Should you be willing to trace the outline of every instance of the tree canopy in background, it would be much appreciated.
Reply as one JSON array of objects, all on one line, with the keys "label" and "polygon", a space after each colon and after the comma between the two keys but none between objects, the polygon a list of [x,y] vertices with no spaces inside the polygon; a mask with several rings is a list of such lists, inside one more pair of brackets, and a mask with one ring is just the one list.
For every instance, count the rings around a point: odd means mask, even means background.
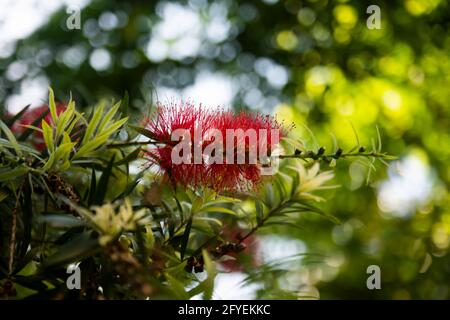
[{"label": "tree canopy in background", "polygon": [[[14,97],[35,81],[46,88],[49,84],[61,100],[68,99],[68,91],[79,105],[91,105],[102,97],[119,99],[128,91],[132,118],[139,120],[149,105],[178,93],[201,104],[197,90],[208,90],[221,97],[225,107],[271,112],[286,123],[296,122],[297,126],[292,133],[310,149],[326,148],[330,152],[358,145],[371,149],[379,131],[384,150],[400,158],[387,168],[372,169],[368,162],[338,162],[335,182],[341,186],[331,193],[332,200],[323,205],[323,210],[337,217],[342,222],[337,225],[309,216],[299,219],[302,230],[274,227],[269,231],[303,245],[306,252],[317,257],[290,261],[274,274],[272,269],[249,275],[249,282],[264,278],[264,285],[258,292],[259,298],[296,297],[300,291],[307,296],[320,294],[321,298],[446,299],[450,298],[450,166],[450,33],[450,10],[448,2],[441,0],[370,1],[293,0],[241,1],[114,1],[92,0],[81,11],[82,30],[67,30],[65,9],[59,11],[42,27],[25,39],[19,41],[10,55],[0,59],[0,104],[4,113]],[[379,265],[382,272],[382,290],[366,290],[367,266]],[[367,7],[374,3],[381,8],[381,29],[367,29]],[[209,81],[217,81],[222,84],[216,89]],[[38,102],[28,101],[37,107]]]}]

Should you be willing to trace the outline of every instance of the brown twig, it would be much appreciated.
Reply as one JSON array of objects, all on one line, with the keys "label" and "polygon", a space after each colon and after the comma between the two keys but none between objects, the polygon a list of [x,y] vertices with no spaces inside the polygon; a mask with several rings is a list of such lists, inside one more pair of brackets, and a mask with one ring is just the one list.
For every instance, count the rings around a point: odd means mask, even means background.
[{"label": "brown twig", "polygon": [[16,238],[17,224],[17,213],[18,199],[14,208],[12,212],[11,234],[10,236],[9,249],[8,270],[9,275],[11,275],[13,270],[14,255]]}]

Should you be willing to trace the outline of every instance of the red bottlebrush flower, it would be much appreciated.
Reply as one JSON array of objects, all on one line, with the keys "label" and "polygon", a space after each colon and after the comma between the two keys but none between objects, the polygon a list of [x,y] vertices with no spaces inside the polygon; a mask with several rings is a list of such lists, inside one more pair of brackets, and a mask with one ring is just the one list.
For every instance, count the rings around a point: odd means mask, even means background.
[{"label": "red bottlebrush flower", "polygon": [[[42,105],[42,106],[35,108],[27,110],[22,116],[22,117],[15,121],[11,128],[12,132],[18,135],[22,134],[26,129],[26,125],[31,125],[45,113],[49,110],[48,105]],[[32,142],[34,146],[37,150],[42,152],[45,148],[45,144],[42,133],[38,131],[33,131]],[[56,110],[58,115],[66,109],[66,105],[59,102],[56,106]],[[53,123],[52,118],[50,112],[44,117],[44,118],[47,123],[51,124]],[[37,127],[41,128],[41,123],[39,123]]]},{"label": "red bottlebrush flower", "polygon": [[[266,150],[265,154],[270,155],[272,151],[271,149],[273,137],[272,130],[278,130],[279,138],[284,135],[284,131],[282,127],[272,116],[253,115],[243,112],[236,114],[229,111],[219,113],[213,120],[211,126],[221,131],[223,137],[227,137],[227,130],[242,130],[244,133],[254,129],[256,141],[250,141],[250,138],[246,136],[235,136],[233,141],[229,141],[225,138],[225,150],[230,142],[236,148],[232,164],[226,156],[223,164],[217,163],[211,163],[207,169],[208,180],[211,184],[211,188],[219,190],[223,189],[234,190],[237,186],[243,189],[250,189],[256,186],[261,180],[260,165],[260,160],[255,163],[250,162],[250,148],[255,147],[254,152],[259,155],[260,151]],[[245,163],[238,163],[238,155],[243,152],[245,159]],[[238,146],[242,147],[239,151]]]},{"label": "red bottlebrush flower", "polygon": [[155,164],[159,166],[161,172],[165,173],[170,180],[185,186],[192,186],[194,187],[202,185],[205,175],[205,164],[173,164],[172,159],[172,146],[164,146],[146,150],[145,152],[150,166]]},{"label": "red bottlebrush flower", "polygon": [[208,113],[200,107],[196,109],[195,105],[189,102],[181,102],[178,104],[173,101],[168,105],[158,104],[156,108],[156,117],[153,119],[146,119],[146,129],[150,131],[154,135],[154,139],[159,142],[169,145],[175,143],[171,140],[171,136],[174,131],[178,129],[187,129],[193,138],[195,128],[203,125],[208,122]]},{"label": "red bottlebrush flower", "polygon": [[[146,120],[145,128],[150,132],[158,146],[146,150],[149,166],[156,165],[174,182],[186,186],[204,186],[212,188],[217,191],[226,190],[249,189],[254,187],[261,181],[261,165],[260,152],[266,156],[270,155],[272,151],[272,142],[278,143],[277,139],[284,135],[282,127],[275,119],[269,116],[253,115],[244,112],[236,113],[222,110],[216,111],[210,111],[195,107],[192,103],[183,103],[177,104],[172,102],[169,106],[158,104],[155,117]],[[178,163],[174,161],[172,151],[180,151],[174,149],[178,143],[183,144],[187,147],[182,149],[179,157],[185,157],[185,152],[189,152],[188,158],[190,162]],[[172,135],[178,129],[183,129],[186,135],[177,141],[172,141]],[[200,150],[200,157],[196,157],[196,151]],[[275,130],[278,136],[272,135]],[[219,144],[221,148],[213,148]],[[206,153],[207,148],[212,154]],[[217,161],[217,155],[221,160]]]},{"label": "red bottlebrush flower", "polygon": [[172,160],[172,152],[173,148],[178,142],[171,139],[172,133],[176,130],[183,129],[189,132],[193,144],[193,141],[196,128],[200,128],[202,135],[205,131],[203,125],[208,122],[208,113],[201,109],[201,105],[198,109],[191,102],[181,102],[178,104],[172,101],[168,106],[160,104],[157,105],[155,118],[145,120],[146,124],[145,128],[152,133],[154,139],[157,143],[162,145],[155,148],[151,148],[145,151],[150,166],[155,164],[159,166],[160,170],[170,177],[173,182],[188,186],[200,186],[204,180],[205,174],[205,164],[174,164]]}]

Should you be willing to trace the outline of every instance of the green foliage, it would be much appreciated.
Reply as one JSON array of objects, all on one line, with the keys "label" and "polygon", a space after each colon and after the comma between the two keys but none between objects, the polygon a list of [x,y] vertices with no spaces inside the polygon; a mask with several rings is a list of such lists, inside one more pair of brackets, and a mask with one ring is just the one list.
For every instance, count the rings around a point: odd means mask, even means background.
[{"label": "green foliage", "polygon": [[[116,134],[128,119],[116,119],[122,104],[117,102],[107,113],[103,102],[95,107],[89,120],[76,110],[74,101],[70,101],[65,110],[58,115],[52,89],[49,98],[50,121],[43,119],[41,128],[28,126],[34,130],[42,133],[46,148],[40,151],[18,142],[10,128],[2,122],[1,127],[6,138],[1,140],[4,146],[0,172],[0,212],[9,236],[2,237],[2,248],[9,248],[0,254],[0,280],[24,287],[19,296],[34,298],[62,295],[68,297],[74,295],[65,288],[66,267],[70,264],[80,264],[85,283],[91,283],[76,294],[77,298],[163,298],[188,299],[200,294],[205,300],[214,298],[215,277],[225,269],[223,263],[246,250],[246,243],[258,233],[270,232],[271,228],[302,228],[300,220],[310,213],[335,223],[340,221],[314,204],[325,200],[314,193],[328,187],[323,185],[334,177],[330,171],[320,172],[320,160],[304,164],[306,159],[286,156],[277,174],[264,182],[258,190],[225,194],[202,187],[191,189],[167,183],[167,178],[149,170],[131,174],[130,167],[140,160],[141,147],[134,149],[134,136],[129,136],[125,142]],[[239,234],[229,234],[231,229],[242,230]],[[133,130],[143,131],[134,125]],[[8,298],[15,295],[7,292]]]},{"label": "green foliage", "polygon": [[[317,160],[334,171],[334,183],[341,188],[328,190],[325,197],[333,200],[314,205],[342,222],[337,225],[315,214],[305,214],[287,231],[279,223],[257,230],[304,243],[307,253],[320,253],[326,256],[321,264],[298,264],[281,274],[270,268],[255,280],[255,274],[263,268],[246,268],[251,282],[264,281],[265,287],[258,292],[258,297],[276,298],[285,297],[298,298],[298,292],[308,289],[320,291],[320,296],[325,298],[448,299],[450,290],[449,253],[450,248],[449,205],[450,176],[448,166],[450,156],[449,57],[449,1],[376,1],[381,9],[381,30],[371,30],[366,27],[368,1],[285,0],[244,2],[236,1],[151,1],[134,5],[121,1],[92,0],[82,11],[82,19],[96,25],[104,11],[116,14],[118,25],[110,30],[97,29],[96,33],[68,32],[64,27],[67,14],[62,8],[41,28],[27,38],[17,42],[12,55],[0,59],[1,77],[0,110],[5,109],[8,98],[19,92],[37,72],[46,76],[59,97],[71,90],[80,112],[105,97],[118,99],[126,90],[133,99],[123,98],[120,112],[137,123],[155,97],[165,100],[158,88],[186,89],[198,81],[203,71],[228,77],[233,84],[233,101],[229,103],[240,109],[273,109],[280,120],[298,125],[292,130],[290,155],[307,160],[307,167]],[[112,170],[110,184],[115,187],[105,195],[105,200],[117,200],[129,195],[135,205],[136,192],[143,192],[143,183],[152,191],[147,174],[128,174],[129,164],[141,152],[141,145],[132,150],[123,145],[133,140],[132,132],[125,141],[116,141],[107,148],[101,147],[76,159],[72,158],[80,146],[82,135],[70,141],[77,144],[69,157],[72,166],[63,172],[64,178],[77,186],[85,209],[94,204],[98,191],[92,192],[114,153],[116,165]],[[38,152],[25,143],[35,131],[30,129],[17,136],[17,144],[9,140],[2,127],[0,141],[0,188],[1,221],[10,221],[20,185],[31,177],[39,192],[49,189],[41,170],[48,161],[48,154]],[[217,18],[214,13],[220,12],[220,21],[228,32],[220,40],[200,35],[201,49],[184,59],[172,53],[183,39],[165,39],[157,32],[159,22],[178,24],[172,17],[164,17],[164,8],[170,4],[197,15],[202,24],[199,30],[210,30],[209,23]],[[384,182],[421,173],[401,171],[401,176],[394,173],[411,157],[419,161],[428,175],[426,183],[430,188],[427,198],[397,212],[383,206],[379,193]],[[186,247],[186,259],[195,246],[195,238],[185,237],[190,211],[184,207],[179,211],[177,201],[164,196],[166,202],[152,209],[164,216],[162,206],[175,215],[163,239],[176,230],[177,249]],[[274,203],[280,200],[279,187],[272,184],[264,202],[245,207],[250,229],[266,217]],[[382,292],[360,290],[366,280],[365,268],[371,264],[379,264],[386,276]],[[103,42],[112,62],[108,70],[96,70],[89,60],[95,41]],[[153,60],[146,39],[160,41],[169,48],[167,57]],[[384,150],[400,159],[389,170],[391,177],[375,163],[388,158],[377,149],[382,138]],[[274,82],[275,77],[263,70],[268,61],[288,72],[285,85]],[[19,80],[9,78],[6,71],[16,61],[26,64],[31,71]],[[206,214],[201,221],[195,214],[190,229],[197,232],[199,228],[209,232],[216,227]],[[281,288],[288,282],[285,276],[300,277],[306,281],[289,292]],[[62,58],[68,52],[80,52],[78,66]],[[53,170],[63,170],[67,158],[63,157],[51,164]],[[15,117],[2,116],[2,120],[9,128],[20,117],[20,113]],[[347,158],[355,158],[354,162],[338,161],[336,153],[340,148]],[[61,202],[49,192],[47,199],[51,206]],[[213,206],[239,213],[231,204]],[[47,115],[43,114],[31,124],[37,128]],[[411,187],[414,194],[422,187],[418,184]],[[2,229],[2,234],[8,239],[9,230]],[[139,133],[152,139],[141,127]],[[319,146],[324,146],[325,152],[319,155]],[[286,168],[285,173],[290,176],[294,173]],[[0,270],[8,269],[5,261]],[[87,119],[80,128],[85,131]],[[7,248],[6,239],[0,248]],[[130,56],[132,65],[125,63]],[[29,281],[35,288],[37,281]],[[210,212],[212,216],[224,213]],[[278,218],[272,217],[265,224]]]},{"label": "green foliage", "polygon": [[[121,103],[117,103],[104,115],[104,103],[97,105],[94,109],[92,119],[89,121],[80,113],[75,110],[75,102],[69,101],[66,109],[58,116],[56,110],[53,91],[50,88],[49,103],[50,110],[52,117],[52,124],[48,124],[45,120],[42,120],[42,130],[46,146],[49,152],[49,157],[42,170],[47,171],[51,170],[64,171],[70,167],[72,161],[92,155],[100,146],[104,145],[108,138],[117,132],[126,122],[128,118],[125,118],[115,121],[114,120]],[[76,126],[81,123],[86,125],[86,129],[80,142],[70,140]]]}]

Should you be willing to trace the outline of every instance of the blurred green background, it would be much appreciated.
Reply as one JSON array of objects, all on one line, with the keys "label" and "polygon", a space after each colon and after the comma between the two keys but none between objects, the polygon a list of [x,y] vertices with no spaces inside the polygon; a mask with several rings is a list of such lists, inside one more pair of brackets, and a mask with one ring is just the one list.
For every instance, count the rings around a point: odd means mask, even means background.
[{"label": "blurred green background", "polygon": [[[353,126],[361,143],[369,148],[377,136],[376,127],[380,130],[384,150],[400,158],[387,168],[378,166],[367,181],[368,169],[361,162],[338,162],[335,183],[342,187],[324,194],[329,199],[324,208],[343,222],[339,226],[320,219],[304,219],[305,230],[267,230],[258,241],[263,260],[279,259],[303,252],[319,254],[323,257],[309,263],[298,259],[285,264],[285,272],[275,275],[265,275],[263,281],[248,286],[244,298],[277,298],[301,296],[340,299],[450,299],[450,193],[450,105],[450,6],[446,0],[366,1],[297,0],[227,1],[190,0],[186,1],[124,1],[104,0],[64,1],[0,0],[0,112],[16,112],[29,103],[36,107],[45,102],[48,86],[53,87],[59,100],[67,100],[70,92],[79,104],[88,106],[102,97],[120,99],[127,90],[136,121],[151,103],[177,97],[188,98],[211,107],[222,106],[276,114],[288,124],[294,122],[296,126],[292,133],[310,148],[325,146],[328,151],[337,145],[347,150],[357,143]],[[381,267],[382,290],[367,290],[367,267],[373,263]],[[233,278],[225,274],[217,288],[228,298],[240,297],[228,292],[246,276],[237,272]],[[381,29],[369,29],[367,7],[374,4],[381,8]],[[81,30],[67,30],[66,21],[77,5],[81,10]],[[314,132],[314,139],[305,126]]]}]

